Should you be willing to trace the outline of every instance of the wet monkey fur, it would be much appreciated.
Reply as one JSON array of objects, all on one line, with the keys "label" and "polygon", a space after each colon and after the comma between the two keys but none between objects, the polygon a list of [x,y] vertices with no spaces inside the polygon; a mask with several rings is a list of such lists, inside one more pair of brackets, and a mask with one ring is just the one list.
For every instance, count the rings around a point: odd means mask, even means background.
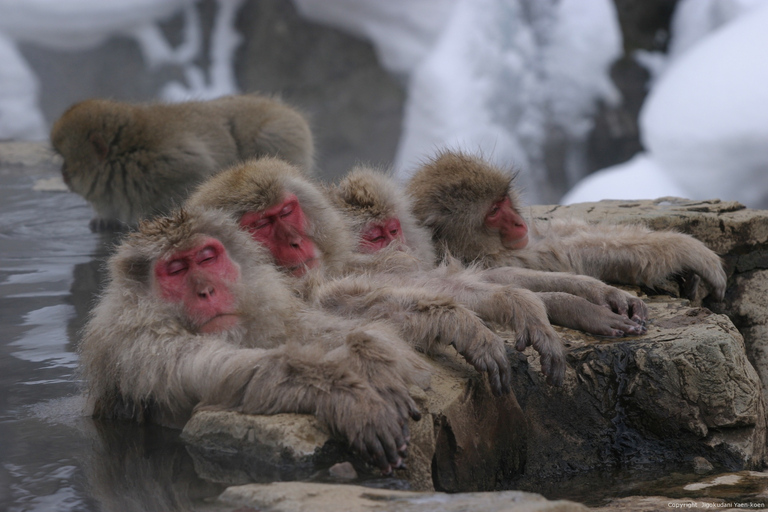
[{"label": "wet monkey fur", "polygon": [[588,224],[578,220],[555,220],[532,230],[520,213],[519,200],[510,175],[478,157],[458,152],[445,151],[417,170],[408,182],[406,189],[413,202],[413,212],[421,225],[430,230],[437,250],[443,254],[448,253],[467,264],[471,263],[486,268],[509,266],[548,271],[567,272],[590,276],[607,282],[655,287],[671,275],[693,274],[692,283],[697,284],[701,278],[714,296],[720,300],[725,295],[726,277],[719,257],[702,243],[688,235],[670,231],[654,231],[639,225]]},{"label": "wet monkey fur", "polygon": [[301,113],[277,99],[255,94],[224,97],[209,101],[199,101],[171,104],[135,104],[99,99],[86,100],[70,107],[52,127],[51,141],[54,148],[63,158],[62,176],[68,187],[91,203],[97,215],[90,223],[93,230],[114,229],[134,225],[142,218],[166,212],[173,206],[180,204],[195,186],[214,173],[236,162],[253,156],[278,155],[309,173],[313,168],[314,146],[309,125]]},{"label": "wet monkey fur", "polygon": [[424,385],[428,376],[427,364],[384,322],[344,319],[310,307],[294,294],[284,275],[275,268],[268,253],[220,211],[182,210],[141,223],[137,232],[128,234],[109,261],[109,284],[91,314],[80,345],[81,368],[94,416],[152,422],[181,428],[196,408],[224,409],[256,414],[288,412],[313,414],[328,424],[333,432],[345,437],[354,449],[385,472],[401,465],[408,440],[408,421],[421,416],[407,390],[413,384]]},{"label": "wet monkey fur", "polygon": [[296,279],[296,285],[308,302],[338,314],[371,319],[394,321],[401,335],[415,347],[428,353],[442,346],[451,345],[480,372],[488,375],[491,390],[498,395],[510,390],[511,372],[503,340],[486,326],[485,322],[501,325],[515,332],[518,350],[531,345],[542,355],[542,368],[550,383],[561,384],[564,375],[565,359],[562,343],[547,319],[545,306],[534,293],[514,287],[482,282],[474,277],[471,271],[458,268],[442,269],[442,273],[424,273],[420,260],[407,252],[391,249],[364,255],[356,251],[356,243],[343,217],[320,188],[287,163],[276,158],[263,158],[246,162],[222,172],[201,185],[188,201],[190,206],[220,209],[231,214],[241,227],[272,251],[274,262]]},{"label": "wet monkey fur", "polygon": [[[538,297],[545,303],[550,321],[555,324],[581,330],[595,335],[620,336],[627,334],[643,334],[645,330],[643,324],[647,317],[647,308],[641,299],[593,278],[561,272],[543,272],[519,268],[499,267],[500,268],[475,270],[476,277],[485,282],[516,286],[538,292]],[[335,186],[329,189],[329,195],[348,220],[353,230],[359,236],[358,251],[369,252],[375,247],[378,251],[391,244],[405,246],[419,257],[428,268],[435,262],[435,256],[430,232],[419,225],[411,212],[410,200],[387,173],[369,167],[357,166]],[[386,228],[396,222],[399,229],[394,234]],[[439,267],[431,273],[440,273],[443,267]]]}]

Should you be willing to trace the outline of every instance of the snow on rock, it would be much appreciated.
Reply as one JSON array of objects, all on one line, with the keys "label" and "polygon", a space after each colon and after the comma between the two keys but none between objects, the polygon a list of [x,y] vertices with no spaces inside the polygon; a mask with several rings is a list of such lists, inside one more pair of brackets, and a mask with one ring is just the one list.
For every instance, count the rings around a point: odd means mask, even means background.
[{"label": "snow on rock", "polygon": [[670,179],[663,169],[658,166],[655,161],[644,154],[638,154],[627,162],[598,171],[584,178],[561,199],[561,204],[568,204],[599,201],[605,199],[611,199],[618,200],[646,198],[653,199],[670,196],[679,197],[688,197],[688,193]]},{"label": "snow on rock", "polygon": [[383,67],[392,72],[406,77],[428,53],[444,26],[457,0],[368,0],[293,0],[298,12],[304,17],[313,21],[336,27],[372,42]]},{"label": "snow on rock", "polygon": [[681,55],[660,78],[649,94],[640,116],[642,140],[652,159],[694,199],[719,198],[725,200],[738,200],[751,207],[768,207],[768,85],[768,68],[764,51],[768,44],[768,5],[749,12],[720,28]]},{"label": "snow on rock", "polygon": [[5,36],[0,31],[0,139],[16,139],[41,140],[47,138],[47,130],[45,120],[37,105],[37,97],[39,86],[37,78],[21,56],[14,41]]},{"label": "snow on rock", "polygon": [[608,77],[609,66],[621,53],[621,38],[614,6],[610,0],[529,1],[525,0],[459,0],[433,49],[415,70],[409,82],[404,125],[395,165],[398,177],[405,180],[418,164],[433,155],[438,148],[451,148],[480,153],[502,167],[521,169],[519,180],[530,201],[538,201],[551,178],[547,175],[544,152],[548,134],[552,128],[561,129],[568,141],[569,151],[566,155],[566,173],[573,178],[583,175],[582,160],[585,140],[598,99],[613,102],[619,99]]},{"label": "snow on rock", "polygon": [[100,44],[108,37],[139,25],[168,18],[180,10],[184,5],[193,3],[195,0],[108,0],[0,0],[0,31],[15,40],[35,43],[59,49],[80,49],[94,47]]}]

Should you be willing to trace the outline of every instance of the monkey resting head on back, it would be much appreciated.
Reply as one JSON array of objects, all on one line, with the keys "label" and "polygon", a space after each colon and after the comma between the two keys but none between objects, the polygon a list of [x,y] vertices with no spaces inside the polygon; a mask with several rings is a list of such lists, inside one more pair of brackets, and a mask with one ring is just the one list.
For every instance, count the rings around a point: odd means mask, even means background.
[{"label": "monkey resting head on back", "polygon": [[140,224],[138,231],[127,236],[109,262],[110,280],[85,329],[80,347],[81,369],[95,417],[148,421],[180,428],[198,407],[224,409],[256,414],[291,412],[313,414],[329,425],[332,431],[347,438],[355,449],[385,472],[401,465],[408,439],[408,421],[421,416],[407,390],[413,383],[424,384],[428,374],[426,365],[387,323],[340,318],[309,307],[293,294],[283,275],[275,268],[268,253],[220,211],[182,210]]},{"label": "monkey resting head on back", "polygon": [[224,97],[213,100],[170,104],[134,104],[98,99],[85,100],[70,107],[53,126],[51,136],[52,146],[64,159],[62,175],[68,187],[91,203],[97,215],[91,223],[92,230],[111,229],[134,224],[142,218],[167,212],[173,206],[181,203],[195,186],[214,173],[240,160],[262,155],[279,155],[308,173],[313,167],[314,144],[308,123],[298,111],[276,99],[254,94]]},{"label": "monkey resting head on back", "polygon": [[[611,336],[642,334],[647,332],[643,324],[648,317],[647,306],[640,298],[590,277],[561,272],[547,272],[511,267],[466,270],[463,274],[472,274],[481,281],[516,286],[537,292],[537,296],[544,302],[549,318],[552,323],[598,335]],[[411,211],[410,199],[386,173],[360,165],[351,171],[334,187],[329,190],[329,195],[348,220],[355,234],[359,235],[358,250],[362,252],[380,251],[391,244],[404,245],[428,262],[424,265],[429,268],[434,257],[430,232],[418,225]],[[446,263],[432,270],[430,274],[443,274],[451,265]],[[455,272],[453,278],[460,277]]]},{"label": "monkey resting head on back", "polygon": [[366,254],[356,253],[354,240],[343,218],[320,188],[304,177],[288,163],[274,158],[263,158],[249,161],[219,173],[198,188],[187,201],[192,206],[219,209],[231,214],[239,225],[270,250],[275,263],[297,278],[296,284],[309,303],[340,314],[392,321],[398,326],[401,335],[415,347],[429,353],[432,348],[451,345],[480,372],[488,375],[492,391],[496,394],[508,393],[511,373],[503,340],[483,323],[490,322],[511,329],[515,334],[519,351],[531,345],[541,354],[542,370],[551,384],[562,383],[565,366],[565,358],[561,341],[549,323],[544,305],[534,293],[515,287],[479,282],[470,271],[456,268],[453,276],[431,275],[421,272],[418,260],[408,253],[395,250]]},{"label": "monkey resting head on back", "polygon": [[520,214],[520,203],[510,175],[480,158],[459,152],[445,151],[416,171],[407,184],[407,191],[413,201],[413,211],[419,222],[431,231],[437,249],[469,263],[477,264],[487,268],[509,266],[549,271],[571,272],[594,277],[609,282],[654,287],[670,276],[692,276],[685,290],[686,294],[694,294],[702,278],[715,297],[721,300],[725,293],[726,277],[719,257],[702,243],[688,235],[670,231],[654,231],[639,225],[588,224],[578,220],[555,220],[533,232]]}]

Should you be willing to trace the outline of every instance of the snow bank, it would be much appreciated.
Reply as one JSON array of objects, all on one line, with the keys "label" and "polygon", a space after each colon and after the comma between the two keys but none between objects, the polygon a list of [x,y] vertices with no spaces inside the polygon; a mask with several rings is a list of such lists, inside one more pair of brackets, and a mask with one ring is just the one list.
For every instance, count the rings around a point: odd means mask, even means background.
[{"label": "snow bank", "polygon": [[649,95],[640,116],[640,125],[644,146],[663,169],[694,198],[736,199],[750,206],[768,206],[768,81],[768,69],[765,52],[768,47],[768,6],[764,6],[720,28],[681,55],[660,79]]},{"label": "snow bank", "polygon": [[561,130],[567,140],[566,171],[570,180],[583,175],[583,142],[592,125],[591,119],[598,100],[616,102],[618,96],[608,77],[609,66],[621,53],[621,39],[614,7],[610,0],[563,0],[559,2],[527,2],[523,0],[459,0],[434,48],[416,69],[409,83],[403,132],[395,163],[398,178],[406,179],[417,165],[440,148],[450,147],[483,154],[500,166],[520,168],[520,181],[530,200],[537,201],[548,184],[544,150],[549,131],[553,128]]}]

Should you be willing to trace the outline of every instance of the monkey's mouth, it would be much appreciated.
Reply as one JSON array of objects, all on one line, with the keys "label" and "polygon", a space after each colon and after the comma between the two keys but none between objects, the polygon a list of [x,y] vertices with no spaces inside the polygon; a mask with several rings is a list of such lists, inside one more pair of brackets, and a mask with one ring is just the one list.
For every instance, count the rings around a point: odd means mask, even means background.
[{"label": "monkey's mouth", "polygon": [[239,322],[239,315],[235,313],[222,313],[212,317],[199,326],[199,331],[206,334],[222,332],[234,328]]},{"label": "monkey's mouth", "polygon": [[512,250],[517,250],[525,248],[529,242],[529,238],[527,234],[522,237],[513,240],[505,239],[502,241],[502,245],[507,249]]},{"label": "monkey's mouth", "polygon": [[319,265],[319,261],[317,257],[313,257],[306,260],[300,264],[295,266],[290,267],[287,269],[291,275],[296,277],[300,277],[304,275],[310,269],[315,268]]}]

